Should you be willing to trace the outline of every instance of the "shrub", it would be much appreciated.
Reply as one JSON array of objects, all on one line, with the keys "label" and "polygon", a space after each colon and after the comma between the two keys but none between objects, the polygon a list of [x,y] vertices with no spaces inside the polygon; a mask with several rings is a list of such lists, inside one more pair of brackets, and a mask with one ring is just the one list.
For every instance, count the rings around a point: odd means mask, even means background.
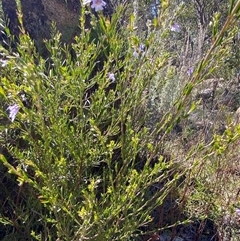
[{"label": "shrub", "polygon": [[[143,126],[145,117],[142,112],[146,98],[144,94],[150,78],[154,75],[161,57],[151,56],[139,49],[138,57],[134,57],[134,51],[140,47],[140,41],[133,34],[129,25],[127,31],[118,28],[119,15],[123,10],[119,8],[109,23],[101,13],[97,18],[92,15],[92,28],[81,32],[71,47],[60,43],[60,34],[53,28],[52,38],[45,43],[49,53],[49,59],[43,59],[36,51],[32,41],[23,29],[16,52],[11,52],[1,47],[2,57],[6,63],[1,72],[1,95],[5,107],[0,114],[6,121],[8,112],[12,112],[10,121],[1,127],[4,149],[12,155],[12,160],[1,156],[3,163],[16,178],[20,188],[15,186],[14,191],[18,193],[17,199],[13,198],[7,203],[2,202],[2,214],[9,207],[11,215],[4,215],[2,219],[15,228],[19,236],[44,240],[82,240],[86,239],[97,240],[128,240],[138,228],[151,221],[150,212],[154,207],[160,205],[177,180],[180,174],[176,173],[173,178],[169,179],[172,164],[167,162],[163,157],[157,155],[157,147],[151,144],[152,138]],[[166,185],[153,195],[147,193],[152,184],[161,182]],[[84,10],[80,21],[84,27],[85,15]],[[147,152],[144,160],[140,160],[140,155]],[[159,161],[150,165],[155,157]],[[91,37],[97,35],[97,40]],[[8,190],[5,196],[10,196]]]},{"label": "shrub", "polygon": [[[164,209],[164,202],[170,193],[174,193],[180,206],[184,209],[187,202],[190,206],[195,197],[191,194],[189,186],[195,176],[197,184],[193,189],[198,191],[204,183],[205,175],[201,176],[202,165],[210,166],[205,160],[213,152],[216,156],[226,149],[227,145],[220,145],[217,136],[209,149],[198,143],[178,161],[173,152],[168,159],[163,153],[172,129],[179,120],[185,118],[194,110],[196,103],[189,104],[192,88],[214,69],[214,65],[222,53],[222,46],[230,39],[223,36],[236,22],[239,11],[240,1],[229,9],[229,16],[222,30],[218,31],[216,22],[213,26],[215,40],[188,80],[181,85],[172,85],[175,79],[174,70],[167,63],[171,54],[158,46],[156,41],[159,36],[155,30],[160,27],[166,33],[166,25],[156,24],[156,28],[146,39],[137,38],[132,17],[123,28],[119,23],[125,9],[121,5],[109,20],[101,14],[91,14],[91,29],[85,29],[85,15],[87,10],[83,7],[80,19],[81,34],[75,37],[75,41],[71,46],[62,44],[59,35],[53,24],[52,39],[44,41],[49,53],[46,60],[36,50],[33,42],[21,26],[21,34],[16,51],[1,46],[2,63],[0,76],[1,80],[0,90],[2,107],[0,116],[1,120],[1,160],[11,175],[1,166],[4,179],[1,186],[5,200],[1,201],[1,222],[14,228],[14,239],[37,240],[130,240],[141,234],[147,224],[153,220],[151,213],[156,207]],[[152,128],[147,128],[149,109],[149,95],[158,95],[151,86],[161,86],[160,93],[167,99],[161,102],[165,108]],[[201,202],[202,194],[206,199],[208,210],[212,210],[212,199],[207,199],[206,187],[198,197]],[[178,220],[173,219],[157,227],[158,231],[164,229],[164,225],[173,226]],[[166,78],[162,79],[161,71],[167,70]],[[176,90],[172,98],[166,93]],[[10,233],[6,231],[6,238],[13,238]],[[165,42],[167,37],[163,34],[160,39]],[[211,212],[205,212],[205,217],[210,216]],[[194,155],[202,157],[200,162]],[[184,176],[184,185],[178,186],[182,181]]]}]

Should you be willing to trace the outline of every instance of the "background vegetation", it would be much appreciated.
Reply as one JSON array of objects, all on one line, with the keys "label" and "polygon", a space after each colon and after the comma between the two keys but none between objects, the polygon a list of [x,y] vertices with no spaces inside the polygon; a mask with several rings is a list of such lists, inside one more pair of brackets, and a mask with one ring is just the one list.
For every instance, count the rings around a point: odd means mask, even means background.
[{"label": "background vegetation", "polygon": [[[79,22],[81,32],[71,44],[63,44],[54,22],[52,26],[51,38],[45,41],[47,57],[36,49],[34,42],[24,30],[20,5],[18,9],[21,34],[16,43],[3,17],[1,21],[4,31],[4,40],[0,47],[0,153],[0,187],[1,191],[0,206],[0,240],[7,240],[153,240],[240,240],[240,187],[239,140],[240,132],[238,107],[240,103],[239,76],[239,27],[240,1],[174,1],[166,1],[120,1],[113,3],[114,12],[111,18],[86,6],[82,7]],[[85,27],[90,16],[91,26]]]}]

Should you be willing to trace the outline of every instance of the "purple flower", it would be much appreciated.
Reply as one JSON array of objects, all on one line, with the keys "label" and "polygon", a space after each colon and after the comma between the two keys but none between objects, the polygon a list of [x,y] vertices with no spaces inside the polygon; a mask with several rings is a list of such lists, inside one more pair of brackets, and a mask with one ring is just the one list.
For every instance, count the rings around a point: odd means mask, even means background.
[{"label": "purple flower", "polygon": [[179,24],[175,23],[174,23],[170,28],[171,31],[179,33],[181,31],[180,28]]},{"label": "purple flower", "polygon": [[144,55],[145,53],[145,44],[143,44],[141,43],[138,48],[139,49],[135,49],[133,53],[133,56],[136,58],[138,58],[140,54]]},{"label": "purple flower", "polygon": [[189,76],[193,74],[194,69],[195,68],[191,67],[187,70],[187,73]]},{"label": "purple flower", "polygon": [[91,3],[92,3],[91,6],[91,8],[95,9],[96,12],[100,10],[103,10],[104,6],[105,8],[106,2],[102,0],[84,0],[83,3],[85,5]]},{"label": "purple flower", "polygon": [[84,5],[91,3],[92,0],[84,0],[83,2],[83,6]]},{"label": "purple flower", "polygon": [[110,81],[115,82],[115,77],[114,73],[110,72],[109,74],[108,72],[108,77]]},{"label": "purple flower", "polygon": [[133,52],[133,56],[136,58],[140,57],[139,56],[139,54],[136,50]]},{"label": "purple flower", "polygon": [[0,63],[2,67],[5,67],[8,63],[8,61],[6,60],[0,59]]},{"label": "purple flower", "polygon": [[15,104],[10,106],[6,109],[9,111],[9,117],[13,123],[14,119],[15,121],[16,116],[19,111],[20,108],[19,105]]},{"label": "purple flower", "polygon": [[145,44],[141,43],[138,49],[139,49],[140,52],[144,52],[145,50]]},{"label": "purple flower", "polygon": [[239,217],[240,215],[240,208],[236,208],[236,213]]}]

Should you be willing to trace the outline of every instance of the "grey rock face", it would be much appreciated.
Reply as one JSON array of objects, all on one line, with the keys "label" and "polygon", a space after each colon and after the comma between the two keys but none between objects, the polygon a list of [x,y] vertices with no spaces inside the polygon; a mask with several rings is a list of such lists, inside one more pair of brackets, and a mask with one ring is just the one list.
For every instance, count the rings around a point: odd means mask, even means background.
[{"label": "grey rock face", "polygon": [[234,114],[233,119],[233,124],[236,125],[240,124],[240,106]]},{"label": "grey rock face", "polygon": [[[48,39],[51,35],[51,28],[52,22],[56,23],[57,30],[59,30],[62,34],[62,42],[70,42],[73,37],[77,32],[79,20],[80,6],[80,0],[67,0],[69,1],[61,0],[21,0],[21,9],[23,16],[23,23],[25,30],[29,33],[30,37],[34,40],[39,51],[41,52],[43,45],[43,39]],[[8,25],[11,32],[14,36],[19,36],[20,32],[19,27],[19,23],[17,15],[17,6],[15,0],[2,0],[2,7],[5,19],[7,20]]]},{"label": "grey rock face", "polygon": [[[80,0],[20,0],[21,2],[23,18],[23,24],[25,29],[29,34],[31,38],[35,40],[37,47],[41,50],[43,39],[48,39],[51,35],[51,27],[52,21],[56,23],[57,30],[61,31],[62,37],[62,41],[68,43],[72,42],[75,35],[80,32],[79,27],[79,18],[81,7]],[[17,9],[16,0],[2,0],[2,7],[5,19],[7,19],[8,24],[12,34],[18,36],[20,32],[19,28],[19,24],[17,14]],[[110,15],[112,12],[112,7],[109,0],[105,0],[107,4],[103,12],[106,15]]]}]

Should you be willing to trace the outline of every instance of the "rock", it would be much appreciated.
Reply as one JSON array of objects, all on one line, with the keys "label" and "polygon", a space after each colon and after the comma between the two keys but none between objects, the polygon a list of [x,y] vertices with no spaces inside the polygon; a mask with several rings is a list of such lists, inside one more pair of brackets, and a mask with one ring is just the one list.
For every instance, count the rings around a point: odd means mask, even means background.
[{"label": "rock", "polygon": [[240,124],[240,107],[239,107],[234,114],[233,119],[233,124],[236,125]]},{"label": "rock", "polygon": [[213,107],[213,102],[215,98],[215,95],[218,84],[218,80],[213,80],[211,83],[212,87],[210,88],[206,88],[202,90],[197,93],[195,98],[197,99],[195,100],[199,100],[201,99],[203,104],[206,106],[209,102],[210,106],[209,108],[212,109]]}]

